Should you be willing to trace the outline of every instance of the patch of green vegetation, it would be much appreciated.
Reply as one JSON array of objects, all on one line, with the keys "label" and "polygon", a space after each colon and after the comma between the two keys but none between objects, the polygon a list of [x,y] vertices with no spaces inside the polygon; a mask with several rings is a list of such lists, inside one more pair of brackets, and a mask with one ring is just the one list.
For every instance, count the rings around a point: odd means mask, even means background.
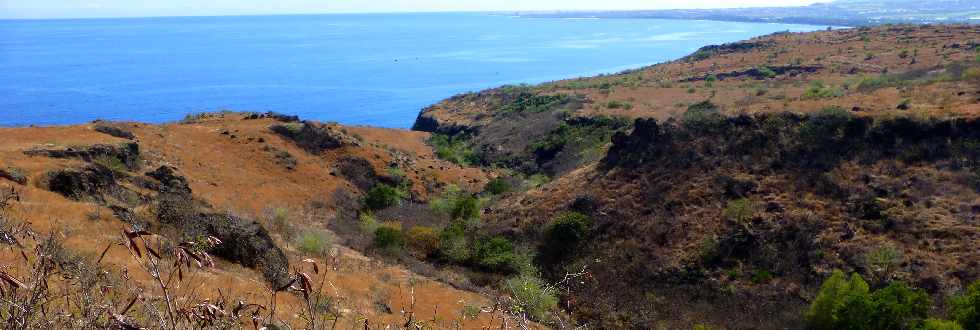
[{"label": "patch of green vegetation", "polygon": [[613,109],[620,109],[629,110],[633,108],[633,106],[630,102],[614,100],[610,100],[604,104],[606,108]]},{"label": "patch of green vegetation", "polygon": [[823,283],[819,292],[805,315],[808,328],[817,330],[828,329],[915,329],[927,319],[930,302],[929,296],[920,290],[914,290],[901,283],[893,283],[884,288],[871,292],[867,283],[857,274],[852,274],[849,281],[843,272],[837,270]]},{"label": "patch of green vegetation", "polygon": [[575,212],[567,212],[554,217],[544,231],[544,243],[541,248],[542,252],[542,257],[549,259],[548,262],[555,262],[574,252],[586,238],[592,225],[592,221],[588,216]]},{"label": "patch of green vegetation", "polygon": [[525,274],[507,280],[504,284],[506,290],[513,300],[511,307],[511,312],[520,315],[527,315],[529,319],[544,322],[550,321],[552,317],[551,313],[558,308],[558,299],[555,290],[539,277],[529,274]]},{"label": "patch of green vegetation", "polygon": [[294,239],[297,233],[295,228],[292,224],[290,214],[288,209],[283,207],[278,207],[271,210],[268,219],[269,225],[272,230],[280,235],[285,240],[290,241]]},{"label": "patch of green vegetation", "polygon": [[445,228],[439,233],[439,254],[445,259],[454,263],[461,264],[469,260],[471,255],[469,242],[466,236],[466,226],[462,222],[456,221]]},{"label": "patch of green vegetation", "polygon": [[468,166],[472,164],[479,163],[478,155],[468,146],[467,139],[462,135],[451,136],[440,134],[433,134],[429,140],[429,144],[433,146],[437,157],[444,160],[463,166]]},{"label": "patch of green vegetation", "polygon": [[490,180],[484,187],[484,191],[492,195],[500,195],[509,192],[512,188],[510,184],[504,178],[498,177]]},{"label": "patch of green vegetation", "polygon": [[416,226],[408,230],[405,234],[405,244],[414,252],[423,257],[433,255],[439,250],[440,242],[439,233],[434,228],[423,226]]},{"label": "patch of green vegetation", "polygon": [[366,212],[362,212],[358,217],[358,225],[362,232],[369,234],[373,234],[377,229],[380,225],[375,218],[371,214]]},{"label": "patch of green vegetation", "polygon": [[719,107],[710,101],[706,100],[701,102],[690,105],[681,118],[681,121],[685,127],[696,130],[710,130],[719,127],[725,120],[723,116],[721,115]]},{"label": "patch of green vegetation", "polygon": [[578,156],[583,157],[598,154],[596,151],[611,140],[616,131],[629,125],[624,118],[595,117],[586,121],[564,122],[556,129],[529,145],[528,151],[534,154],[540,159],[549,159],[554,157],[569,146],[573,146],[579,152]]},{"label": "patch of green vegetation", "polygon": [[760,73],[766,78],[773,78],[778,74],[770,68],[766,66],[761,66],[757,68]]},{"label": "patch of green vegetation", "polygon": [[401,229],[391,226],[381,226],[376,229],[373,242],[374,246],[383,249],[400,249],[404,243],[404,239]]},{"label": "patch of green vegetation", "polygon": [[380,210],[395,206],[400,204],[402,199],[408,195],[404,191],[398,188],[387,185],[388,184],[379,183],[369,190],[363,201],[365,207],[370,210]]},{"label": "patch of green vegetation", "polygon": [[772,273],[767,270],[757,270],[752,274],[751,281],[756,284],[757,284],[769,282],[773,277]]},{"label": "patch of green vegetation", "polygon": [[114,173],[119,174],[124,173],[128,171],[128,167],[118,157],[110,155],[101,155],[96,157],[92,160],[93,164],[104,168]]},{"label": "patch of green vegetation", "polygon": [[298,235],[296,245],[298,250],[306,254],[316,256],[325,256],[330,248],[330,242],[328,236],[323,232],[315,230],[308,230]]},{"label": "patch of green vegetation", "polygon": [[965,330],[980,330],[980,279],[971,284],[963,294],[950,299],[949,308],[950,317],[961,326]]},{"label": "patch of green vegetation", "polygon": [[543,95],[523,92],[518,95],[514,101],[500,108],[499,111],[507,113],[512,112],[520,113],[523,112],[535,113],[551,111],[556,109],[570,101],[571,97],[567,94],[547,95]]},{"label": "patch of green vegetation", "polygon": [[513,243],[505,238],[501,237],[495,237],[493,238],[480,241],[475,244],[472,256],[474,264],[487,271],[498,272],[509,272],[515,270],[511,267],[515,259],[515,249]]},{"label": "patch of green vegetation", "polygon": [[804,99],[822,99],[839,97],[843,95],[843,90],[840,88],[836,88],[832,86],[826,85],[820,81],[812,81],[809,86],[805,91],[802,97]]},{"label": "patch of green vegetation", "polygon": [[530,176],[525,180],[525,185],[532,189],[540,187],[546,184],[553,179],[547,175],[538,173]]},{"label": "patch of green vegetation", "polygon": [[753,202],[746,198],[741,198],[729,202],[723,212],[723,216],[728,220],[738,223],[744,223],[751,219],[755,212],[755,206]]},{"label": "patch of green vegetation", "polygon": [[443,191],[441,195],[430,202],[430,208],[438,212],[445,214],[455,220],[471,221],[479,219],[484,205],[487,201],[464,192],[455,185],[450,185]]}]

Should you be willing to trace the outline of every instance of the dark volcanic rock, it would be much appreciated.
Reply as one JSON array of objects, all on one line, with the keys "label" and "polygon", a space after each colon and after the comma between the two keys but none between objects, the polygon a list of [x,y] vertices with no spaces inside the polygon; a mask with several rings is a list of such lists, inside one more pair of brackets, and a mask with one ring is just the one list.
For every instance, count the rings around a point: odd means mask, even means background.
[{"label": "dark volcanic rock", "polygon": [[4,168],[0,168],[0,177],[22,185],[26,185],[29,179],[24,175],[22,171],[18,169],[10,167],[6,167]]},{"label": "dark volcanic rock", "polygon": [[267,280],[275,287],[282,287],[288,280],[288,260],[280,248],[276,246],[268,231],[258,222],[224,214],[199,212],[189,196],[172,194],[164,194],[159,197],[158,221],[162,224],[170,226],[186,239],[194,239],[204,236],[213,236],[223,241],[210,252],[219,257],[252,268],[259,269]]},{"label": "dark volcanic rock", "polygon": [[95,131],[115,137],[133,140],[137,137],[131,131],[121,125],[107,122],[97,122],[93,128]]},{"label": "dark volcanic rock", "polygon": [[79,170],[73,169],[66,169],[52,172],[48,174],[47,186],[48,190],[55,192],[71,199],[80,200],[87,197],[93,197],[100,198],[101,194],[115,190],[119,187],[111,170],[99,166],[89,166]]},{"label": "dark volcanic rock", "polygon": [[185,178],[177,174],[176,170],[174,168],[167,166],[161,166],[156,170],[146,173],[147,176],[156,180],[161,184],[158,186],[150,186],[149,188],[153,189],[161,193],[168,193],[190,195],[192,191]]},{"label": "dark volcanic rock", "polygon": [[83,160],[87,162],[93,162],[101,157],[109,157],[116,158],[129,169],[138,169],[140,160],[140,149],[138,143],[127,143],[120,145],[115,145],[99,144],[82,147],[69,147],[61,149],[32,149],[24,151],[25,155],[36,156],[44,156],[54,158],[74,158]]}]

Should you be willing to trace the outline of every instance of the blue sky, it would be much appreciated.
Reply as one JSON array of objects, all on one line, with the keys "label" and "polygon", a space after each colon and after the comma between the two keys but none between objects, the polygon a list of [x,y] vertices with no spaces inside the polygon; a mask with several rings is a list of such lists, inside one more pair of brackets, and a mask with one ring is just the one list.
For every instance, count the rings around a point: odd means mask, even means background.
[{"label": "blue sky", "polygon": [[668,1],[660,0],[649,1],[637,0],[0,0],[0,18],[58,18],[160,16],[193,16],[325,13],[376,12],[459,11],[533,10],[578,10],[593,9],[604,10],[735,7],[807,5],[816,0],[743,0],[739,1],[707,0]]}]

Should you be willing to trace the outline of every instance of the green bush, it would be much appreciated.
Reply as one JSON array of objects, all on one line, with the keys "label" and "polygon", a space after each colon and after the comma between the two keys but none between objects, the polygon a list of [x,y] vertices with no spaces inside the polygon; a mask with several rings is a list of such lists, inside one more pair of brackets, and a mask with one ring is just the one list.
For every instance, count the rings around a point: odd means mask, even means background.
[{"label": "green bush", "polygon": [[965,329],[956,322],[938,319],[931,319],[931,318],[924,321],[922,326],[917,330],[963,330]]},{"label": "green bush", "polygon": [[548,321],[552,318],[551,314],[558,306],[558,299],[554,290],[547,285],[542,279],[532,275],[523,275],[507,280],[504,285],[513,300],[511,307],[512,311],[517,314],[524,314],[533,320],[544,322]]},{"label": "green bush", "polygon": [[439,252],[442,257],[454,263],[463,263],[470,259],[471,254],[470,252],[469,243],[465,234],[466,230],[464,223],[456,221],[442,230],[439,235]]},{"label": "green bush", "polygon": [[451,185],[445,189],[441,195],[430,202],[430,208],[436,211],[447,215],[454,219],[469,221],[479,219],[484,205],[486,201],[462,191],[456,186]]},{"label": "green bush", "polygon": [[297,233],[295,227],[292,225],[288,208],[278,207],[268,211],[269,213],[268,221],[272,230],[280,235],[285,240],[289,241],[294,239]]},{"label": "green bush", "polygon": [[605,104],[606,107],[610,109],[622,109],[627,110],[632,109],[633,105],[630,103],[625,101],[611,100],[606,103]]},{"label": "green bush", "polygon": [[493,195],[498,195],[503,194],[508,192],[512,189],[511,185],[504,179],[499,177],[490,180],[484,187],[484,191]]},{"label": "green bush", "polygon": [[367,208],[371,210],[380,210],[400,204],[401,200],[404,196],[404,192],[394,187],[384,184],[376,184],[367,194],[364,200],[364,203]]},{"label": "green bush", "polygon": [[574,212],[568,212],[560,215],[554,218],[546,228],[545,233],[544,245],[542,247],[542,256],[548,259],[549,262],[554,262],[573,252],[586,238],[590,229],[592,222],[590,218],[582,214]]},{"label": "green bush", "polygon": [[374,217],[370,213],[364,212],[359,215],[358,219],[358,223],[361,231],[367,234],[373,234],[377,230],[380,225]]},{"label": "green bush", "polygon": [[401,229],[390,226],[381,226],[375,231],[374,244],[376,247],[384,249],[394,249],[399,248],[405,243]]},{"label": "green bush", "polygon": [[927,316],[930,302],[928,296],[920,290],[913,290],[901,283],[894,283],[870,294],[868,284],[857,274],[853,274],[848,282],[842,271],[836,271],[823,284],[817,296],[806,313],[805,318],[809,329],[913,329],[921,325]]},{"label": "green bush", "polygon": [[406,245],[414,252],[423,257],[432,255],[438,251],[440,246],[440,237],[436,230],[430,227],[420,226],[416,226],[408,230],[405,235]]},{"label": "green bush", "polygon": [[755,206],[753,202],[746,198],[740,198],[740,199],[729,201],[723,212],[724,217],[730,221],[741,223],[745,222],[751,219],[755,212]]},{"label": "green bush", "polygon": [[476,244],[473,254],[474,263],[478,266],[485,270],[497,272],[504,271],[512,271],[511,267],[513,264],[515,254],[514,253],[515,250],[512,242],[502,237],[496,237],[490,239],[481,241]]},{"label": "green bush", "polygon": [[325,256],[330,246],[329,239],[325,233],[318,231],[307,231],[300,234],[297,238],[297,249],[306,254],[317,256]]},{"label": "green bush", "polygon": [[551,95],[536,95],[529,92],[523,92],[518,95],[514,101],[500,109],[501,112],[529,112],[533,113],[544,112],[554,110],[570,101],[570,96],[565,94]]},{"label": "green bush", "polygon": [[980,281],[977,281],[968,287],[965,293],[950,300],[950,316],[966,330],[980,330]]},{"label": "green bush", "polygon": [[804,92],[802,99],[821,99],[838,97],[843,95],[843,91],[841,89],[826,85],[820,81],[812,81],[809,86]]},{"label": "green bush", "polygon": [[699,130],[709,130],[719,127],[724,121],[724,117],[720,114],[720,110],[716,105],[711,102],[706,100],[701,102],[690,105],[687,110],[682,116],[681,120],[684,125],[689,128]]},{"label": "green bush", "polygon": [[775,71],[774,71],[770,68],[766,66],[761,66],[757,68],[759,69],[758,70],[764,77],[769,78],[773,78],[777,75]]},{"label": "green bush", "polygon": [[477,154],[471,149],[463,136],[451,136],[439,134],[433,134],[429,140],[429,144],[435,148],[435,153],[438,158],[457,164],[466,166],[480,162],[479,161]]}]

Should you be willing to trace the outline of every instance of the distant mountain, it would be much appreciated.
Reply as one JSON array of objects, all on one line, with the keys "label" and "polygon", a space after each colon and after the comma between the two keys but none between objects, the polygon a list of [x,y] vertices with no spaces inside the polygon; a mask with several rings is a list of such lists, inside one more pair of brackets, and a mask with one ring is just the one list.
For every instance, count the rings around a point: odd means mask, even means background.
[{"label": "distant mountain", "polygon": [[980,23],[980,0],[946,0],[930,1],[908,0],[839,0],[799,7],[771,7],[749,8],[706,9],[649,10],[643,11],[604,11],[538,12],[520,13],[521,16],[546,17],[635,18],[686,19],[755,22],[767,22],[856,26],[875,25],[893,23]]}]

